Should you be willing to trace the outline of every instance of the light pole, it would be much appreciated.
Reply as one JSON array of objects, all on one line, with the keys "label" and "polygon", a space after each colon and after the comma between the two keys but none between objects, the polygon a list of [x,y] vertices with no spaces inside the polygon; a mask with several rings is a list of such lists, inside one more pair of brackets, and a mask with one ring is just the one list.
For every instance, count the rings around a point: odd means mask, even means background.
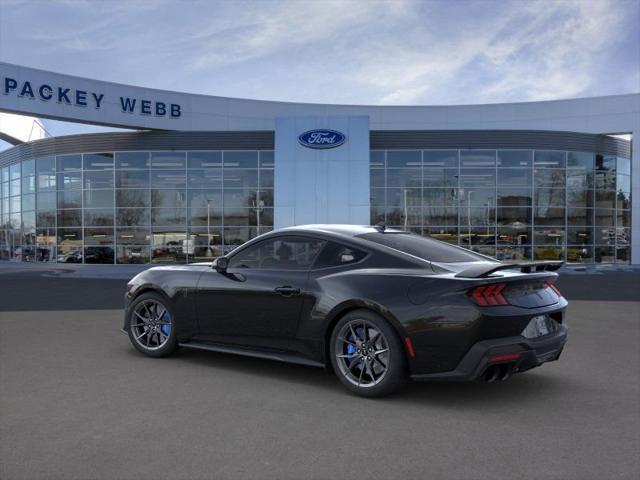
[{"label": "light pole", "polygon": [[[256,213],[256,229],[258,229],[261,225],[261,221],[260,217],[262,212],[264,208],[264,202],[263,200],[259,200],[255,199],[257,200],[252,200],[253,208],[255,209]],[[257,195],[260,195],[259,191]]]},{"label": "light pole", "polygon": [[210,225],[210,204],[211,202],[208,198],[207,203],[207,243],[206,252],[212,256],[213,256],[213,253],[211,249]]},{"label": "light pole", "polygon": [[403,189],[403,199],[404,219],[404,228],[405,232],[407,230],[408,220],[408,212],[407,199],[408,189],[404,188],[406,189]]},{"label": "light pole", "polygon": [[492,200],[488,199],[486,206],[485,216],[486,226],[486,234],[489,235],[490,220],[490,216],[492,205]]},{"label": "light pole", "polygon": [[468,191],[467,200],[467,206],[468,226],[468,240],[467,238],[469,249],[471,245],[471,231],[470,216],[471,218],[470,211],[470,205],[471,197],[474,192],[475,191]]},{"label": "light pole", "polygon": [[207,241],[209,241],[210,231],[210,200],[207,200]]}]

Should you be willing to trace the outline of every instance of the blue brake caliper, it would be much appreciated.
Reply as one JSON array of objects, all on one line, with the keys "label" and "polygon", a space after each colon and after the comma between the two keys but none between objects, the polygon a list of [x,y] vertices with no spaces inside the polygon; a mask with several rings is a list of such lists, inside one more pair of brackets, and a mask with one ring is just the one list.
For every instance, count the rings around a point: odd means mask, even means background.
[{"label": "blue brake caliper", "polygon": [[[161,327],[162,332],[166,335],[168,336],[170,333],[171,329],[171,325],[169,324],[163,324]],[[165,312],[161,320],[164,322],[169,322],[169,316],[167,312]]]},{"label": "blue brake caliper", "polygon": [[[349,355],[353,355],[356,351],[355,340],[351,335],[346,339],[350,342],[354,342],[352,343],[347,343],[347,352],[345,352]],[[362,335],[362,329],[361,327],[356,329],[356,334],[360,336]],[[350,365],[353,360],[354,359],[348,358],[346,364]]]}]

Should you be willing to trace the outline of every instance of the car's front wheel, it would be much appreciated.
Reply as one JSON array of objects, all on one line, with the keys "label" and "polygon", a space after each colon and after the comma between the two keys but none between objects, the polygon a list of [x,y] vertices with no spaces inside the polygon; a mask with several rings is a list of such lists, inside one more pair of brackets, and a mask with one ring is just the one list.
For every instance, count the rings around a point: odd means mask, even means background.
[{"label": "car's front wheel", "polygon": [[408,379],[405,351],[402,344],[395,331],[387,321],[376,313],[366,310],[355,310],[347,314],[336,323],[331,338],[331,359],[334,371],[342,383],[350,390],[359,395],[369,397],[380,397],[390,394],[402,387]]},{"label": "car's front wheel", "polygon": [[153,292],[148,292],[142,294],[132,302],[127,311],[127,329],[130,340],[136,349],[148,356],[157,357],[168,356],[177,349],[177,344],[175,324],[175,319],[169,302],[160,295]]}]

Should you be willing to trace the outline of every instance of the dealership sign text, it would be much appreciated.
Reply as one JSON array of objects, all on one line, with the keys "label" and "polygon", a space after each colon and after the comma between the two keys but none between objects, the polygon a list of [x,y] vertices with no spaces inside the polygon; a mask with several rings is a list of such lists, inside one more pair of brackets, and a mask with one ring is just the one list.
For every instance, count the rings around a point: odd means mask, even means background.
[{"label": "dealership sign text", "polygon": [[[105,93],[94,92],[62,86],[49,85],[45,83],[39,84],[33,83],[29,80],[21,81],[8,77],[4,77],[2,83],[3,95],[15,95],[19,97],[46,102],[55,102],[62,105],[82,107],[92,107],[98,110],[102,108],[105,98]],[[154,100],[142,99],[124,96],[119,96],[118,104],[123,113],[146,115],[153,115],[159,117],[178,118],[182,115],[181,105]]]}]

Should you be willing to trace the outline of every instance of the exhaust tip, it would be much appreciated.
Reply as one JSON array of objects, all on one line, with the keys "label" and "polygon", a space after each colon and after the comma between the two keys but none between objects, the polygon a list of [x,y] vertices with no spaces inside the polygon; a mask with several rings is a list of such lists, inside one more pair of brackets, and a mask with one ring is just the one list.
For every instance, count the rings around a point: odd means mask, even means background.
[{"label": "exhaust tip", "polygon": [[492,383],[500,378],[500,373],[499,366],[495,365],[494,366],[490,366],[485,372],[483,376],[484,381],[487,383]]},{"label": "exhaust tip", "polygon": [[487,383],[492,383],[496,381],[504,381],[508,379],[513,375],[515,367],[515,363],[504,363],[506,364],[493,365],[488,367],[485,371],[481,378]]},{"label": "exhaust tip", "polygon": [[501,376],[499,380],[504,381],[508,379],[512,376],[513,372],[513,364],[506,364],[502,366],[501,371]]}]

